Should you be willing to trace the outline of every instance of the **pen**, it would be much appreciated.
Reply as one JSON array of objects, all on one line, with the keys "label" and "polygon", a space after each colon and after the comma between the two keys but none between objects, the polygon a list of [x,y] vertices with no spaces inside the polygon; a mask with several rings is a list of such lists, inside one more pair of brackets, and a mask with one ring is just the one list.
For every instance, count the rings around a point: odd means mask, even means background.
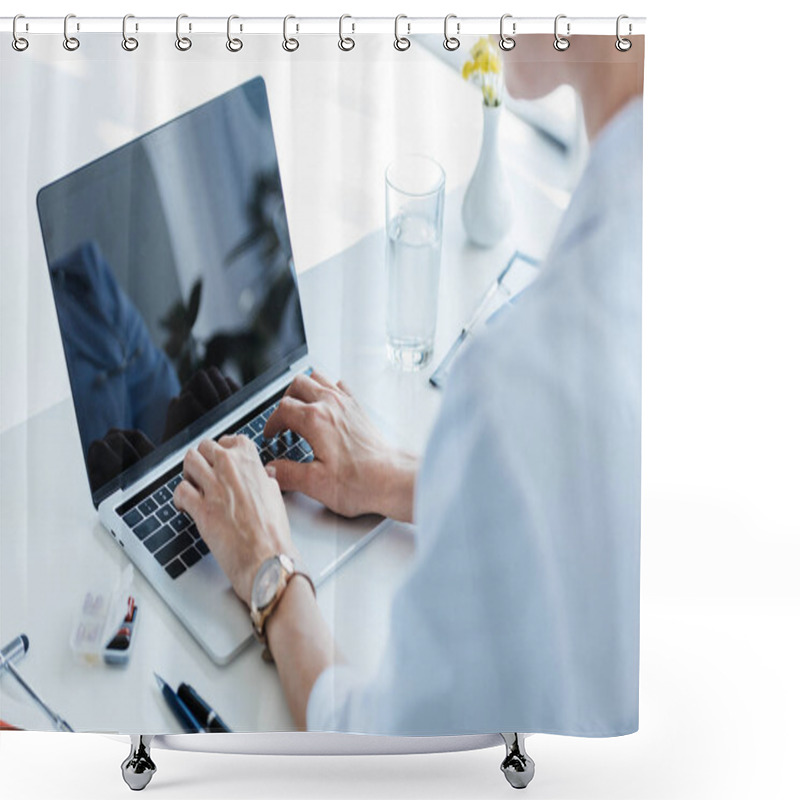
[{"label": "pen", "polygon": [[161,692],[170,708],[181,724],[185,732],[190,733],[194,733],[203,732],[203,729],[181,699],[175,693],[172,689],[158,674],[154,673],[159,685]]},{"label": "pen", "polygon": [[207,732],[231,732],[230,728],[226,725],[216,713],[199,695],[191,686],[185,683],[181,683],[178,688],[177,692],[178,696],[185,704]]}]

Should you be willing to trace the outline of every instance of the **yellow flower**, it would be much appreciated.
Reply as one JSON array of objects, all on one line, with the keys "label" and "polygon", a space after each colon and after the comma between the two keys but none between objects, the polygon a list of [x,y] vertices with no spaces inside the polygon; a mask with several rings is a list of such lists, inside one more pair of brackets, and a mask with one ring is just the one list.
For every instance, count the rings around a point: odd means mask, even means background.
[{"label": "yellow flower", "polygon": [[499,55],[497,47],[493,41],[487,37],[483,37],[471,48],[471,55],[474,60],[474,68],[482,72],[490,72],[499,73],[501,69]]},{"label": "yellow flower", "polygon": [[471,60],[467,60],[462,67],[462,77],[466,80],[471,80],[480,86],[484,97],[484,102],[488,105],[496,105],[500,104],[499,90],[502,67],[498,45],[488,37],[481,37],[473,46],[470,52]]}]

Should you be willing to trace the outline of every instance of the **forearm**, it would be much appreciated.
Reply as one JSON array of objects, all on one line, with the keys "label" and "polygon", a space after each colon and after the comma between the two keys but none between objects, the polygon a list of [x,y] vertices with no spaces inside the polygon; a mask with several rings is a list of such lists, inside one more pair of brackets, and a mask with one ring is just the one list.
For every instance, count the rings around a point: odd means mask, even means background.
[{"label": "forearm", "polygon": [[382,468],[379,479],[379,486],[376,495],[378,502],[377,512],[389,518],[404,522],[413,522],[414,493],[418,466],[418,458],[397,450]]},{"label": "forearm", "polygon": [[306,711],[309,697],[314,684],[321,673],[334,663],[335,643],[319,609],[308,581],[298,576],[290,581],[278,606],[267,622],[266,631],[269,644],[289,707],[298,729],[306,730]]}]

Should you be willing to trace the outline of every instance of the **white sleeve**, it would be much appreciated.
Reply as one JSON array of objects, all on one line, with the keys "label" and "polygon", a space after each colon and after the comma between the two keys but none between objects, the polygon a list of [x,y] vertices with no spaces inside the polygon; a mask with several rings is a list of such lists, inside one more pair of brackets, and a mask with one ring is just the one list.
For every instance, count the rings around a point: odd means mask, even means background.
[{"label": "white sleeve", "polygon": [[341,722],[346,716],[347,701],[361,684],[357,673],[352,667],[342,664],[336,664],[323,671],[317,679],[309,696],[306,713],[306,727],[308,731],[321,731],[326,732],[343,730]]}]

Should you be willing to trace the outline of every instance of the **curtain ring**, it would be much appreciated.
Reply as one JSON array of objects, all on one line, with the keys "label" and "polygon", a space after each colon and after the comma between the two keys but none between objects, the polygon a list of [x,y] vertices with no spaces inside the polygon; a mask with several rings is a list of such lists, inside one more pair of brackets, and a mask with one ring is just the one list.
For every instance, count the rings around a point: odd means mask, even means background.
[{"label": "curtain ring", "polygon": [[64,21],[64,36],[63,47],[70,52],[77,50],[80,45],[79,39],[68,34],[68,21],[75,18],[75,14],[70,13],[65,16]]},{"label": "curtain ring", "polygon": [[[345,14],[339,18],[339,40],[338,45],[340,49],[347,52],[353,50],[355,43],[354,39],[350,37],[344,37],[343,32],[343,24],[345,19],[352,19],[351,15]],[[355,33],[355,23],[352,23],[352,32]]]},{"label": "curtain ring", "polygon": [[18,35],[17,30],[17,24],[19,19],[25,19],[25,15],[19,14],[14,16],[12,26],[12,46],[15,51],[20,52],[25,51],[29,45],[29,41],[25,38]]},{"label": "curtain ring", "polygon": [[[449,20],[457,18],[455,14],[447,14],[444,20],[444,40],[443,45],[446,50],[451,51],[457,50],[460,46],[460,40],[456,37],[452,37],[448,35],[448,28]],[[456,32],[460,33],[460,23],[456,22]]]},{"label": "curtain ring", "polygon": [[[188,18],[188,14],[179,14],[176,19],[176,38],[175,45],[178,50],[184,52],[190,49],[192,45],[192,40],[188,37],[181,35],[180,28],[180,23],[181,19]],[[191,31],[191,23],[189,28]]]},{"label": "curtain ring", "polygon": [[[512,19],[512,14],[505,14],[501,16],[500,23],[500,32],[499,47],[505,51],[510,51],[515,47],[516,43],[514,38],[505,34],[504,31],[504,24],[506,19]],[[512,33],[516,33],[516,28],[515,23],[512,22]]]},{"label": "curtain ring", "polygon": [[[131,14],[127,14],[123,17],[122,26],[122,41],[121,45],[126,51],[131,52],[137,49],[139,45],[138,39],[127,35],[127,20],[136,18]],[[136,25],[136,30],[138,30],[138,25]]]},{"label": "curtain ring", "polygon": [[234,19],[239,19],[238,15],[232,15],[228,17],[227,24],[227,35],[226,48],[231,52],[237,52],[241,50],[243,46],[242,40],[231,36],[231,24]]},{"label": "curtain ring", "polygon": [[[568,18],[565,14],[560,14],[555,17],[554,28],[554,32],[555,38],[554,43],[554,47],[557,51],[562,52],[568,49],[570,43],[568,39],[563,37],[559,34],[558,27],[559,20]],[[566,27],[567,36],[570,36],[570,23],[568,20]]]},{"label": "curtain ring", "polygon": [[[411,45],[410,39],[406,37],[399,37],[399,21],[402,19],[407,19],[406,15],[402,14],[395,17],[395,37],[394,46],[397,51],[405,51],[409,49]],[[407,23],[407,28],[409,34],[410,32],[410,23]]]},{"label": "curtain ring", "polygon": [[289,20],[293,20],[297,18],[291,14],[284,17],[283,26],[283,39],[282,46],[285,51],[290,52],[296,51],[299,47],[299,42],[297,38],[291,37],[288,36],[288,26]]},{"label": "curtain ring", "polygon": [[[623,19],[629,19],[628,15],[621,15],[617,17],[616,26],[616,39],[615,46],[618,51],[622,52],[626,52],[630,50],[632,46],[631,40],[626,38],[622,38],[620,34],[620,24]],[[628,34],[630,35],[632,31],[632,26],[629,22],[628,27]]]}]

